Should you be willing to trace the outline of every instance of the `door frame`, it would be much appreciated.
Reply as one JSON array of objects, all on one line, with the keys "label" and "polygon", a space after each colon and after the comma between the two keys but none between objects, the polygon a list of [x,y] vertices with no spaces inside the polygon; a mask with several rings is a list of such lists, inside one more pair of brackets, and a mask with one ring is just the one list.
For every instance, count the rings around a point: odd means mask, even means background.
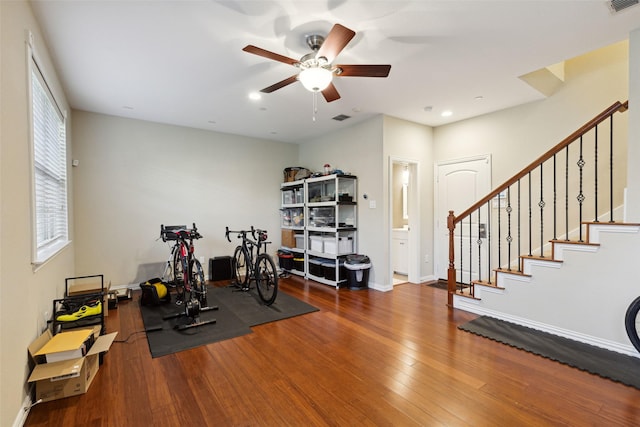
[{"label": "door frame", "polygon": [[[440,168],[444,166],[461,165],[460,170],[464,169],[464,164],[471,162],[483,161],[487,166],[488,170],[487,177],[488,182],[485,183],[487,187],[485,195],[491,191],[492,165],[492,159],[491,154],[480,155],[467,157],[435,162],[434,167],[434,234],[434,276],[438,279],[447,277],[447,267],[444,272],[440,272],[440,259],[443,252],[448,254],[448,243],[442,247],[443,241],[440,234],[440,218],[437,212],[440,212],[440,185],[439,181],[440,173]],[[461,212],[454,212],[455,215]],[[446,225],[446,218],[444,218],[445,223]]]},{"label": "door frame", "polygon": [[388,166],[388,198],[389,202],[387,207],[388,211],[389,224],[388,233],[388,260],[389,282],[393,287],[393,256],[392,252],[393,248],[392,242],[393,230],[393,174],[392,172],[394,164],[406,164],[409,168],[409,183],[407,191],[408,207],[408,230],[407,235],[408,255],[408,272],[407,279],[409,283],[420,284],[420,260],[421,254],[420,231],[420,215],[421,209],[420,204],[420,163],[418,160],[397,156],[390,156]]}]

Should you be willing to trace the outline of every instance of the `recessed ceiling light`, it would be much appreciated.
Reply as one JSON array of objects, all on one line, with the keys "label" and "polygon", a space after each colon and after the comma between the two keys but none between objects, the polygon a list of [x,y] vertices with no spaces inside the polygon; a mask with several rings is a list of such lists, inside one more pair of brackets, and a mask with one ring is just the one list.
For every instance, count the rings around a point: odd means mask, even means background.
[{"label": "recessed ceiling light", "polygon": [[130,106],[124,105],[126,106],[121,107],[124,109],[129,110],[133,110],[134,108]]},{"label": "recessed ceiling light", "polygon": [[252,100],[260,100],[261,98],[261,97],[260,93],[256,92],[252,92],[249,94],[249,98]]},{"label": "recessed ceiling light", "polygon": [[208,120],[208,123],[211,124],[215,124],[217,123],[213,120]]},{"label": "recessed ceiling light", "polygon": [[476,96],[475,99],[476,100],[478,100],[479,101],[484,99],[482,95],[478,95],[480,96]]},{"label": "recessed ceiling light", "polygon": [[446,110],[441,113],[442,118],[443,117],[449,117],[453,114],[452,111],[448,110]]},{"label": "recessed ceiling light", "polygon": [[425,112],[431,112],[433,108],[432,106],[425,106],[424,109]]}]

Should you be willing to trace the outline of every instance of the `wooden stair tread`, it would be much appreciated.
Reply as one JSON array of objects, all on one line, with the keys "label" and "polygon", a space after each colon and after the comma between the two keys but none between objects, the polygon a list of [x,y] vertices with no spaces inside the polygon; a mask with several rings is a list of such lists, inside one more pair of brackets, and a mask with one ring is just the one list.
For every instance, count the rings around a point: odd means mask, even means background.
[{"label": "wooden stair tread", "polygon": [[525,277],[531,277],[531,274],[527,274],[521,271],[515,270],[512,269],[512,270],[500,268],[493,270],[496,272],[511,274],[517,275]]},{"label": "wooden stair tread", "polygon": [[479,285],[496,289],[504,289],[504,287],[497,286],[497,284],[495,283],[491,283],[487,281],[482,280],[472,281],[473,286],[478,285]]},{"label": "wooden stair tread", "polygon": [[617,222],[616,221],[612,222],[590,221],[583,221],[582,223],[586,225],[610,225],[629,226],[633,226],[635,227],[640,226],[640,223]]},{"label": "wooden stair tread", "polygon": [[600,246],[600,243],[594,243],[583,241],[567,240],[553,239],[548,242],[562,244],[578,245],[599,246]]},{"label": "wooden stair tread", "polygon": [[546,261],[558,263],[562,263],[564,261],[560,260],[556,260],[554,259],[550,256],[528,255],[521,255],[520,258],[523,259]]}]

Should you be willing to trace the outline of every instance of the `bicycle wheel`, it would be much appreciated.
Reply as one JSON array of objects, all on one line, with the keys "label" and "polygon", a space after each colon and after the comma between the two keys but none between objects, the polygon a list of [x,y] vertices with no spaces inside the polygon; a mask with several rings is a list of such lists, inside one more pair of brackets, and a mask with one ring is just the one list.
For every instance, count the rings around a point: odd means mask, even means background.
[{"label": "bicycle wheel", "polygon": [[244,287],[248,284],[250,276],[249,271],[250,266],[248,261],[249,257],[246,250],[241,246],[237,246],[234,252],[234,266],[235,270],[236,284],[242,287]]},{"label": "bicycle wheel", "polygon": [[177,300],[178,303],[184,301],[184,295],[186,290],[186,286],[185,279],[187,276],[186,272],[188,267],[186,264],[187,262],[186,258],[182,256],[180,248],[174,252],[173,267],[173,275],[175,287],[176,288]]},{"label": "bicycle wheel", "polygon": [[640,308],[640,297],[638,297],[630,304],[626,312],[625,317],[625,325],[627,333],[631,342],[636,349],[640,352],[640,314],[639,316]]},{"label": "bicycle wheel", "polygon": [[268,254],[263,253],[258,256],[255,269],[256,285],[260,297],[266,305],[271,305],[276,299],[278,287],[278,278],[276,268],[273,260]]},{"label": "bicycle wheel", "polygon": [[200,261],[197,259],[193,258],[190,263],[190,270],[189,268],[190,275],[192,295],[195,294],[195,297],[202,303],[206,303],[206,288],[203,270]]}]

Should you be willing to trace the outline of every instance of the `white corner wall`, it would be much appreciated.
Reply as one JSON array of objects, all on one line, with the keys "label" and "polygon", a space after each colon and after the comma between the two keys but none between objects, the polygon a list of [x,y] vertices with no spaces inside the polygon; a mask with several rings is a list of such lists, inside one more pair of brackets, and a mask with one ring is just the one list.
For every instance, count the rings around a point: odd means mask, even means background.
[{"label": "white corner wall", "polygon": [[103,115],[74,110],[74,157],[79,163],[73,170],[75,193],[76,264],[78,274],[103,274],[115,287],[137,283],[161,275],[163,263],[169,258],[170,245],[159,240],[160,225],[191,225],[195,222],[204,238],[195,242],[196,256],[204,260],[203,267],[207,270],[209,257],[232,255],[237,242],[228,243],[224,236],[225,226],[235,229],[246,229],[252,225],[270,231],[270,251],[274,257],[280,242],[280,185],[285,167],[298,164],[298,145],[249,138],[207,131]]}]

